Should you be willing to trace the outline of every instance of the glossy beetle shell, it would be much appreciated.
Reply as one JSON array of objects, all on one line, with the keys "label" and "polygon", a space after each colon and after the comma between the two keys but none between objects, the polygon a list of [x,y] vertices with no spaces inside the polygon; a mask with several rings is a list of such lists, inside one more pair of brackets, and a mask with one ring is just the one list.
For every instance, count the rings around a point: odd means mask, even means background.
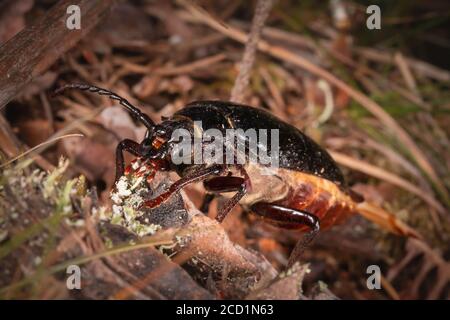
[{"label": "glossy beetle shell", "polygon": [[[355,212],[355,204],[347,190],[342,173],[330,155],[310,138],[294,127],[280,120],[264,110],[248,106],[218,101],[200,101],[191,103],[174,115],[190,118],[194,121],[202,121],[202,126],[204,130],[212,128],[221,130],[232,129],[240,129],[244,130],[253,129],[279,129],[279,169],[273,171],[278,178],[278,183],[256,173],[253,166],[246,166],[252,180],[258,179],[246,196],[241,201],[241,205],[248,208],[254,203],[261,201],[276,203],[291,208],[305,211],[314,214],[321,221],[321,229],[326,229],[340,222]],[[285,228],[293,228],[306,231],[308,227],[288,222],[272,221],[269,218],[266,222]]]},{"label": "glossy beetle shell", "polygon": [[244,130],[253,129],[278,129],[280,142],[279,167],[312,174],[319,177],[327,179],[340,186],[344,186],[344,179],[342,173],[328,153],[311,139],[296,128],[280,120],[264,110],[248,106],[219,101],[197,101],[189,104],[184,108],[174,114],[184,116],[196,121],[202,121],[203,129],[215,128],[220,130],[231,129],[240,129]]}]

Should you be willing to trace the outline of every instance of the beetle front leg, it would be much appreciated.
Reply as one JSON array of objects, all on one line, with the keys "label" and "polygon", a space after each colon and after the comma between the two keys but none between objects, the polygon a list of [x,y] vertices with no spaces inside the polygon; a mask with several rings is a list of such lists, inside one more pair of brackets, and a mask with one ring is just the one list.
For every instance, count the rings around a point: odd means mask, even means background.
[{"label": "beetle front leg", "polygon": [[117,182],[124,173],[124,167],[125,167],[123,151],[127,151],[132,154],[136,156],[140,156],[139,149],[139,144],[136,142],[132,140],[128,139],[123,139],[118,145],[116,149],[116,173],[115,182]]},{"label": "beetle front leg", "polygon": [[188,174],[182,178],[173,183],[166,192],[164,192],[155,198],[146,201],[140,206],[151,209],[157,207],[162,203],[168,199],[175,193],[179,191],[184,187],[189,184],[196,182],[202,181],[206,179],[212,175],[218,175],[222,173],[225,169],[225,165],[213,165],[209,167],[203,167],[199,169]]},{"label": "beetle front leg", "polygon": [[251,209],[254,213],[259,215],[268,220],[285,227],[294,228],[302,227],[306,225],[310,228],[309,232],[305,234],[303,238],[298,241],[291,254],[288,261],[288,268],[292,266],[297,261],[298,261],[305,249],[313,240],[319,231],[320,229],[320,223],[318,218],[314,214],[301,210],[289,208],[271,203],[260,202],[252,205]]}]

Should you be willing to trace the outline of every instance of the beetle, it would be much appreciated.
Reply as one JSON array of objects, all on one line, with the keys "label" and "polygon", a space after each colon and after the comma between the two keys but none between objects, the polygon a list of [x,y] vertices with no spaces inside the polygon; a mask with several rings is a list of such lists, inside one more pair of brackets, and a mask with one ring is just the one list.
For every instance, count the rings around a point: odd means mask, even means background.
[{"label": "beetle", "polygon": [[[261,217],[267,222],[278,227],[308,231],[295,247],[290,257],[288,265],[294,263],[318,232],[341,222],[349,216],[365,209],[360,205],[364,201],[363,197],[351,190],[347,185],[340,169],[328,153],[310,138],[298,129],[262,109],[224,101],[194,101],[156,125],[148,116],[122,97],[108,90],[85,84],[68,84],[56,90],[55,95],[67,89],[78,89],[103,95],[117,101],[148,129],[144,138],[140,143],[127,139],[120,142],[116,150],[116,182],[124,173],[124,150],[140,158],[153,160],[153,167],[159,170],[172,170],[177,172],[180,178],[161,194],[144,202],[143,206],[151,209],[160,205],[185,186],[192,183],[202,181],[207,192],[202,208],[205,209],[215,194],[225,195],[228,199],[215,217],[220,223],[238,202],[245,209]],[[223,132],[228,129],[277,129],[279,134],[279,165],[273,168],[245,160],[243,164],[207,163],[173,164],[170,157],[175,144],[170,135],[177,129],[184,129],[195,134],[197,121],[202,123],[203,130],[217,129]],[[262,146],[258,144],[258,148],[267,148]]]}]

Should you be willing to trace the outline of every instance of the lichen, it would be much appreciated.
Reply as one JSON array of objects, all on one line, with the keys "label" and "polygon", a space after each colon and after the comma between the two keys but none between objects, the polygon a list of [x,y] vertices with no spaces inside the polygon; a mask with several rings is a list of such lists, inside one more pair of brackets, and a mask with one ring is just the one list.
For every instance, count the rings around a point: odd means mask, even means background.
[{"label": "lichen", "polygon": [[57,192],[57,188],[69,164],[69,161],[61,158],[58,164],[58,167],[50,173],[46,175],[35,170],[33,173],[36,173],[37,177],[36,182],[39,182],[41,176],[46,176],[42,179],[43,193],[44,197],[48,199],[50,198],[54,198]]},{"label": "lichen", "polygon": [[136,159],[128,169],[126,174],[119,178],[110,194],[110,197],[113,203],[111,216],[103,218],[113,224],[122,226],[126,228],[131,232],[141,237],[147,235],[152,235],[162,227],[159,225],[147,223],[148,219],[141,219],[144,213],[143,211],[139,210],[140,205],[144,202],[144,195],[148,193],[148,188],[146,181],[148,175],[152,170],[148,170],[147,163],[140,160],[141,159]]}]

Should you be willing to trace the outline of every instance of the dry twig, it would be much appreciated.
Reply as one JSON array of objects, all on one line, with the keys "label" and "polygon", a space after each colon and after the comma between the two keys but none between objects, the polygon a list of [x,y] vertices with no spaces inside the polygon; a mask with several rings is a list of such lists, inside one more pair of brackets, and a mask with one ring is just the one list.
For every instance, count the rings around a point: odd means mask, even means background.
[{"label": "dry twig", "polygon": [[269,14],[271,8],[273,4],[273,0],[258,0],[253,20],[251,30],[245,48],[243,57],[239,67],[239,74],[235,81],[231,94],[230,100],[234,102],[242,103],[244,99],[244,92],[249,82],[251,69],[254,63],[256,50],[264,24]]}]

